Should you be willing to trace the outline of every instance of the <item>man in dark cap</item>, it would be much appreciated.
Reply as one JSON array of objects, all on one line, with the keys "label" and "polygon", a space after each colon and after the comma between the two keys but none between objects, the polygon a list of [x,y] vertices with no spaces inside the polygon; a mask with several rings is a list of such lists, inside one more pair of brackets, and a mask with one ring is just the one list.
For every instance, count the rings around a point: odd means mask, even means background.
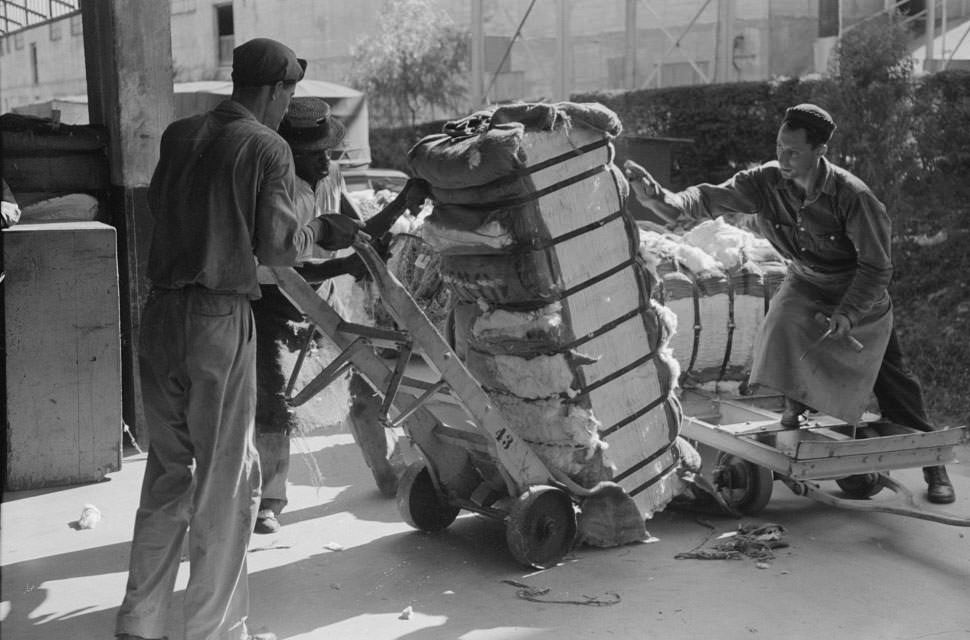
[{"label": "man in dark cap", "polygon": [[[891,260],[891,222],[884,206],[859,178],[826,160],[827,145],[836,127],[831,115],[815,104],[800,104],[787,109],[777,135],[777,160],[738,173],[721,185],[700,184],[675,194],[666,190],[641,167],[627,162],[627,175],[638,201],[672,224],[683,216],[693,220],[730,213],[755,214],[762,232],[776,250],[789,261],[788,276],[772,300],[755,349],[750,381],[781,391],[787,398],[781,423],[795,429],[809,407],[854,424],[858,422],[874,392],[884,419],[926,432],[937,429],[928,418],[919,381],[905,365],[894,328],[892,308],[888,290],[893,268]],[[944,465],[923,468],[929,502],[952,503],[956,497]],[[815,344],[827,330],[832,333]]]},{"label": "man in dark cap", "polygon": [[[285,395],[291,367],[312,326],[283,294],[271,277],[261,279],[262,298],[253,304],[257,333],[257,379],[256,440],[262,474],[262,494],[255,527],[255,533],[275,533],[280,527],[278,516],[287,504],[286,483],[289,466],[291,433],[321,420],[309,403],[295,409],[288,406]],[[360,215],[336,182],[327,179],[333,169],[329,155],[342,143],[345,130],[324,99],[315,97],[293,99],[279,131],[292,149],[297,179],[296,214],[307,224],[323,212],[339,210],[342,215],[359,219]],[[328,279],[344,273],[362,277],[366,271],[356,254],[340,258],[313,246],[311,252],[301,257],[297,271],[312,284],[322,284],[317,293],[333,303],[334,289]],[[397,478],[386,457],[387,449],[383,425],[376,421],[364,423],[351,417],[355,436],[382,492],[393,496]],[[416,215],[430,191],[424,181],[412,179],[395,199],[364,225],[364,232],[375,238],[381,238],[408,208]],[[310,357],[320,369],[328,364],[323,358],[336,356],[328,348],[330,343],[316,335],[317,345],[316,356]],[[351,384],[356,406],[365,395],[369,398],[374,393],[355,376]],[[309,362],[303,362],[303,368],[313,368]]]},{"label": "man in dark cap", "polygon": [[359,225],[343,216],[321,215],[304,224],[294,210],[295,181],[291,150],[276,131],[306,66],[287,46],[262,37],[235,48],[233,62],[233,95],[212,111],[176,121],[163,132],[159,159],[147,195],[155,223],[147,265],[152,289],[142,315],[139,363],[148,437],[150,444],[132,544],[129,576],[125,597],[117,616],[116,633],[123,640],[162,638],[185,535],[188,531],[190,574],[184,597],[184,637],[196,640],[274,638],[273,634],[251,634],[247,627],[249,601],[246,556],[258,505],[260,481],[258,460],[254,444],[255,386],[255,334],[250,302],[260,296],[256,265],[290,266],[315,243],[332,250],[351,245]]}]

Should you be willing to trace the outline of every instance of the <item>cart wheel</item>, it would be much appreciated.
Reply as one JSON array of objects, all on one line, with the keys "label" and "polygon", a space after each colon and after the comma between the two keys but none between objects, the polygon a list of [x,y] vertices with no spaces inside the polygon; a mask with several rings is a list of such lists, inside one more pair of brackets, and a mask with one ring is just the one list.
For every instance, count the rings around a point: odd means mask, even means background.
[{"label": "cart wheel", "polygon": [[452,524],[460,511],[459,507],[452,506],[436,489],[427,466],[422,462],[416,462],[408,466],[399,482],[396,498],[398,510],[404,521],[416,529],[428,532],[440,531]]},{"label": "cart wheel", "polygon": [[877,473],[865,473],[837,479],[836,482],[840,488],[848,497],[856,499],[866,499],[875,495],[881,491],[883,487],[881,480],[881,474]]},{"label": "cart wheel", "polygon": [[572,547],[577,533],[576,513],[570,496],[560,489],[549,486],[538,485],[529,488],[513,503],[506,521],[506,538],[508,547],[514,558],[522,564],[540,569],[555,565]]},{"label": "cart wheel", "polygon": [[754,515],[761,512],[771,498],[774,478],[772,471],[744,460],[736,456],[722,452],[718,455],[713,474],[713,484],[726,503],[745,515]]}]

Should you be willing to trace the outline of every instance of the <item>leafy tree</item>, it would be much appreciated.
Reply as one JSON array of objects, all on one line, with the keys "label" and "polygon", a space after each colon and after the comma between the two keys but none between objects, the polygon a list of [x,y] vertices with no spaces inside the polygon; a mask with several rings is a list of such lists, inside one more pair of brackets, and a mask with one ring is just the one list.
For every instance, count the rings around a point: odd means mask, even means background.
[{"label": "leafy tree", "polygon": [[420,120],[434,119],[436,107],[450,113],[457,112],[467,91],[464,78],[468,65],[468,35],[457,28],[445,14],[435,8],[429,0],[387,0],[378,20],[378,34],[360,39],[352,50],[353,62],[350,81],[353,86],[366,93],[375,125],[408,125],[412,127]]},{"label": "leafy tree", "polygon": [[887,15],[857,25],[842,35],[833,53],[828,78],[819,84],[817,101],[831,111],[838,125],[831,147],[830,157],[837,163],[847,167],[866,182],[893,213],[898,213],[903,201],[902,184],[917,167],[914,131],[914,108],[913,59],[908,55],[912,35],[903,23]]}]

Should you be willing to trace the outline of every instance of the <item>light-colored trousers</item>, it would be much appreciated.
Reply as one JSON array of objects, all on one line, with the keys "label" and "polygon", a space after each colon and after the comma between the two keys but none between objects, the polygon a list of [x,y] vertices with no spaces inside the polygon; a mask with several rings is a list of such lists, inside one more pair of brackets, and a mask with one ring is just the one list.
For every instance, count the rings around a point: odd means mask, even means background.
[{"label": "light-colored trousers", "polygon": [[177,574],[185,532],[189,532],[190,575],[184,599],[185,638],[193,640],[245,639],[249,601],[246,556],[259,502],[260,472],[254,442],[255,390],[255,333],[250,304],[246,296],[214,294],[196,286],[177,290],[153,290],[143,315],[139,357],[142,390],[150,446],[132,542],[129,577],[124,601],[118,613],[116,632],[161,639]]}]

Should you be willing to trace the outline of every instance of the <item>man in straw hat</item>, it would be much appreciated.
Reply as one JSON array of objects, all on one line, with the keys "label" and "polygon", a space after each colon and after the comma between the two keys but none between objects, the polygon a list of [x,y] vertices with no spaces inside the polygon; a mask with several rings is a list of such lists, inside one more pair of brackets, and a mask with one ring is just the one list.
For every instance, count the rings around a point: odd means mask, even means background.
[{"label": "man in straw hat", "polygon": [[184,597],[184,637],[196,640],[275,639],[274,634],[251,634],[247,626],[249,603],[246,556],[259,502],[260,476],[253,435],[256,398],[255,373],[255,336],[250,302],[260,297],[256,264],[291,266],[316,243],[331,250],[349,246],[357,235],[358,224],[340,215],[322,215],[305,224],[294,211],[296,188],[291,151],[276,131],[307,64],[289,48],[274,40],[258,38],[233,50],[233,95],[210,112],[173,122],[163,133],[159,159],[147,195],[155,222],[147,268],[152,287],[142,318],[139,362],[148,436],[150,444],[132,544],[129,576],[124,600],[117,615],[116,634],[121,640],[162,639],[185,536],[188,531],[190,575]]},{"label": "man in straw hat", "polygon": [[[928,418],[919,381],[906,367],[894,328],[892,308],[888,290],[893,268],[891,260],[891,222],[885,207],[859,178],[824,159],[836,125],[829,113],[816,105],[806,103],[787,108],[777,135],[777,160],[740,172],[721,185],[700,184],[675,194],[666,190],[641,167],[629,161],[625,168],[638,201],[672,224],[682,216],[692,219],[729,213],[755,214],[766,238],[789,263],[787,278],[771,301],[755,351],[750,381],[779,390],[787,397],[781,425],[796,429],[809,406],[854,425],[860,419],[873,392],[885,419],[925,432],[937,429]],[[944,465],[923,468],[930,503],[952,503],[956,496]]]},{"label": "man in straw hat", "polygon": [[[255,533],[275,533],[280,527],[278,516],[287,504],[286,485],[290,456],[290,435],[304,424],[320,421],[309,404],[293,409],[288,406],[285,396],[290,369],[312,326],[271,280],[261,286],[262,298],[253,305],[257,331],[257,384],[256,439],[262,473],[262,494],[255,527]],[[280,133],[292,149],[297,179],[296,214],[307,224],[325,211],[338,211],[351,218],[361,217],[342,188],[340,179],[331,179],[335,168],[329,156],[342,142],[345,130],[324,99],[316,97],[294,98],[280,126]],[[339,307],[332,284],[325,280],[346,272],[360,279],[366,271],[356,254],[335,259],[332,254],[313,246],[297,270],[309,282],[323,285],[317,292],[332,304]],[[362,422],[351,418],[355,436],[382,492],[388,493],[387,487],[396,487],[396,476],[387,459],[387,446],[383,426],[379,421]],[[411,179],[398,196],[364,225],[364,232],[375,238],[381,238],[407,208],[416,214],[429,193],[424,181]],[[321,368],[327,364],[323,359],[336,356],[329,342],[314,336],[318,346],[316,358]],[[355,402],[364,393],[374,393],[356,378],[351,384]]]}]

